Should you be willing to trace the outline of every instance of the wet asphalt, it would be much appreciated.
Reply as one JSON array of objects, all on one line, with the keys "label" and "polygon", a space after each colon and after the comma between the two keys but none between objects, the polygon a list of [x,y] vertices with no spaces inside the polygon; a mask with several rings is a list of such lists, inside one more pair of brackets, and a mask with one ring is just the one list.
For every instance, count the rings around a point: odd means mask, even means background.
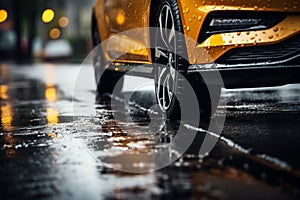
[{"label": "wet asphalt", "polygon": [[[120,96],[109,96],[117,106],[111,106],[105,102],[95,105],[95,88],[93,70],[88,66],[61,64],[40,64],[28,65],[0,64],[0,103],[1,107],[0,146],[0,199],[112,199],[300,199],[300,193],[300,85],[290,85],[271,88],[223,90],[220,104],[212,119],[216,120],[216,130],[222,130],[220,135],[213,131],[205,131],[186,122],[168,122],[162,125],[160,115],[151,107],[155,102],[151,80],[130,77],[125,80],[124,90]],[[196,134],[191,146],[181,157],[176,145],[172,145],[180,126],[183,135],[192,132]],[[216,142],[212,146],[212,150],[204,154],[197,154],[206,136]],[[136,85],[147,84],[131,95],[130,89],[125,85],[130,83]],[[224,125],[219,123],[218,119],[225,119]],[[129,102],[123,102],[129,94]]]}]

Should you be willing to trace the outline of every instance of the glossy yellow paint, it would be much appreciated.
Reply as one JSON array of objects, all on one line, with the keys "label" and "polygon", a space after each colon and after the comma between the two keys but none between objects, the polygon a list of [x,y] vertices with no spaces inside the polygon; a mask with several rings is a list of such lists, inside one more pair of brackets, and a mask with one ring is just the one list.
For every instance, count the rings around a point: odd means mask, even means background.
[{"label": "glossy yellow paint", "polygon": [[[140,33],[136,32],[133,36],[125,32],[134,29],[148,27],[149,25],[149,17],[150,0],[139,1],[129,0],[98,0],[94,6],[94,11],[100,31],[100,37],[102,41],[104,41],[109,38],[110,40],[106,42],[102,43],[104,50],[104,55],[107,60],[112,61],[116,60],[122,62],[135,62],[146,63],[150,61],[150,50],[146,48],[148,39],[145,33]],[[123,55],[120,58],[119,55]]]},{"label": "glossy yellow paint", "polygon": [[181,17],[185,35],[197,41],[199,35],[205,19],[208,14],[212,11],[240,10],[251,11],[261,11],[284,12],[290,13],[288,17],[277,25],[268,30],[260,31],[238,32],[217,34],[213,35],[201,44],[196,45],[196,49],[193,42],[187,44],[189,62],[192,64],[198,64],[214,62],[218,58],[229,50],[235,48],[242,48],[248,46],[263,45],[274,44],[290,37],[300,32],[299,24],[300,24],[300,4],[299,0],[285,0],[281,1],[271,0],[249,0],[245,1],[241,0],[231,0],[187,1],[181,0],[180,8],[181,10]]},{"label": "glossy yellow paint", "polygon": [[[212,0],[208,1],[198,0],[177,0],[180,12],[182,24],[184,28],[184,34],[187,36],[186,43],[189,61],[192,64],[200,64],[213,62],[227,51],[234,48],[241,48],[249,46],[274,44],[300,33],[300,4],[299,0],[284,0],[282,1],[274,0]],[[113,60],[112,52],[127,54],[116,60],[122,62],[129,62],[148,63],[152,61],[150,50],[145,47],[149,46],[149,35],[143,33],[132,36],[122,35],[124,31],[132,30],[132,29],[149,27],[150,21],[150,10],[151,0],[136,1],[132,0],[98,0],[94,6],[94,10],[100,32],[100,37],[103,41],[109,38],[112,40],[104,45],[104,53],[107,60]],[[261,11],[286,12],[289,16],[273,27],[267,30],[258,31],[226,33],[212,35],[200,45],[196,43],[205,19],[208,14],[213,11],[222,11],[230,10]],[[120,34],[116,37],[111,37],[117,34]],[[138,50],[133,50],[138,46]]]}]

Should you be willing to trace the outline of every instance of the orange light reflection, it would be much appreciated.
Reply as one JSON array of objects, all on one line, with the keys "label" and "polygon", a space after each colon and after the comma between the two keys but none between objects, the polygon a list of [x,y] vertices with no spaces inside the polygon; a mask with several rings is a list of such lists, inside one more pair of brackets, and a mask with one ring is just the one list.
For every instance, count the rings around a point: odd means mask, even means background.
[{"label": "orange light reflection", "polygon": [[45,97],[47,101],[52,102],[56,101],[57,99],[57,92],[55,86],[52,84],[46,83]]},{"label": "orange light reflection", "polygon": [[47,108],[47,117],[48,125],[50,125],[57,124],[59,120],[58,119],[58,112],[53,108]]},{"label": "orange light reflection", "polygon": [[[9,91],[9,87],[6,85],[1,85],[0,88],[0,96],[1,100],[6,100],[3,102],[1,102],[1,113],[0,111],[1,117],[1,125],[3,130],[8,132],[14,130],[14,128],[12,124],[14,114],[13,109],[9,101],[6,101],[10,99],[8,91]],[[15,154],[16,156],[16,151],[14,147],[15,141],[15,140],[12,134],[6,134],[4,138],[5,142],[7,145],[5,151],[6,156],[9,157],[13,157]]]},{"label": "orange light reflection", "polygon": [[16,155],[16,151],[14,147],[15,141],[16,143],[15,139],[12,134],[7,134],[4,138],[6,143],[9,145],[6,147],[6,151],[5,153],[7,157],[12,157]]},{"label": "orange light reflection", "polygon": [[[46,83],[45,95],[45,99],[50,103],[55,102],[57,99],[57,90],[54,84],[50,83]],[[46,109],[47,114],[47,118],[48,124],[49,125],[57,124],[59,121],[58,116],[59,114],[55,108],[51,107],[50,107]]]},{"label": "orange light reflection", "polygon": [[[12,107],[9,102],[6,102],[1,104],[1,123],[4,131],[10,131],[14,129],[13,125],[12,127],[13,115],[14,115]],[[7,100],[9,99],[9,95],[8,92],[9,88],[7,85],[4,85],[0,86],[0,98],[3,100]]]},{"label": "orange light reflection", "polygon": [[6,85],[1,85],[0,88],[0,97],[3,101],[4,100],[8,99],[8,86]]}]

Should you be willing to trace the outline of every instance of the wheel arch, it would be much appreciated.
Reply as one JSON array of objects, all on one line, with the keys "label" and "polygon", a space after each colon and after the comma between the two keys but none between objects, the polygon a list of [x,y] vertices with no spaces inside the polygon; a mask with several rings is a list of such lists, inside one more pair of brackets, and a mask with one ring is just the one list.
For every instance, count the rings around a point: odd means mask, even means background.
[{"label": "wheel arch", "polygon": [[[149,16],[150,14],[149,21],[149,27],[154,27],[154,23],[153,21],[155,20],[153,20],[155,16],[155,14],[153,14],[157,11],[160,1],[162,0],[151,0],[150,3],[150,7]],[[183,21],[184,19],[182,15],[183,12],[181,11],[183,10],[182,7],[182,0],[176,0],[179,10],[182,22],[182,24],[184,24]]]}]

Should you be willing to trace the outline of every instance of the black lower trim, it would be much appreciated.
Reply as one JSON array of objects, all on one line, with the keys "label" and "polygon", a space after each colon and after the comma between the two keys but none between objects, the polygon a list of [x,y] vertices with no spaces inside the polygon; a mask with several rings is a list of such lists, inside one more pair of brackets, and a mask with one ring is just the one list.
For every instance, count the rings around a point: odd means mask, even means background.
[{"label": "black lower trim", "polygon": [[300,34],[292,37],[286,40],[276,44],[266,45],[261,45],[249,47],[235,48],[230,50],[220,57],[216,62],[222,64],[244,64],[264,62],[278,62],[289,59],[293,57],[300,57]]},{"label": "black lower trim", "polygon": [[261,87],[265,87],[278,86],[287,84],[300,83],[300,65],[290,65],[268,66],[236,67],[218,68],[218,67],[207,69],[209,68],[204,69],[202,65],[193,65],[188,69],[188,74],[194,74],[199,73],[201,75],[206,77],[207,84],[215,84],[220,80],[216,80],[217,75],[220,74],[223,80],[225,88],[238,88]]},{"label": "black lower trim", "polygon": [[[260,65],[254,66],[220,65],[212,63],[213,64],[197,65],[191,65],[188,70],[186,74],[194,76],[198,74],[203,77],[204,75],[206,84],[217,85],[222,81],[221,86],[225,86],[225,88],[240,88],[261,87],[265,87],[278,86],[287,84],[300,83],[300,64],[292,65]],[[111,65],[108,69],[120,72],[128,75],[137,76],[148,78],[153,78],[153,64],[122,64],[124,65],[119,64],[117,65]]]}]

